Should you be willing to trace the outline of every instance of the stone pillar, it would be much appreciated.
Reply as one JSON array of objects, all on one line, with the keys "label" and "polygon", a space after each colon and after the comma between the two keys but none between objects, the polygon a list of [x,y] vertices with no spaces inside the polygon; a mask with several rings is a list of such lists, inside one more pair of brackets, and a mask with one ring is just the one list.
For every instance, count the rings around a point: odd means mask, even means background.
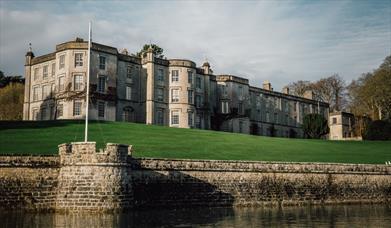
[{"label": "stone pillar", "polygon": [[23,120],[29,120],[33,119],[30,117],[30,104],[31,84],[31,71],[32,61],[34,57],[33,51],[29,50],[30,51],[26,53],[25,58],[25,85],[24,96],[23,115]]},{"label": "stone pillar", "polygon": [[151,46],[145,54],[145,58],[143,59],[144,65],[146,69],[147,74],[146,91],[146,124],[154,124],[154,119],[155,105],[154,101],[155,85],[155,72],[154,61],[154,57],[153,48],[152,50]]},{"label": "stone pillar", "polygon": [[58,179],[58,188],[56,206],[56,210],[61,211],[114,211],[119,211],[132,207],[133,195],[131,183],[131,178],[128,174],[130,167],[127,162],[131,154],[132,147],[127,145],[108,143],[105,149],[96,153],[96,146],[95,142],[75,142],[77,143],[63,144],[59,145],[59,149],[60,163],[61,167]]}]

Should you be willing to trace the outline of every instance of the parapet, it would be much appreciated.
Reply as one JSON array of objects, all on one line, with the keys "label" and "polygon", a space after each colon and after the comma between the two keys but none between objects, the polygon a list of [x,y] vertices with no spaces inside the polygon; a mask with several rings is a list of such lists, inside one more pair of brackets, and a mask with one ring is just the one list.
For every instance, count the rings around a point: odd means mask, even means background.
[{"label": "parapet", "polygon": [[130,157],[132,150],[132,146],[130,145],[111,143],[107,143],[105,149],[97,152],[96,147],[96,142],[73,142],[71,143],[64,143],[59,145],[60,164],[65,165],[76,164],[97,163],[127,163],[128,157]]}]

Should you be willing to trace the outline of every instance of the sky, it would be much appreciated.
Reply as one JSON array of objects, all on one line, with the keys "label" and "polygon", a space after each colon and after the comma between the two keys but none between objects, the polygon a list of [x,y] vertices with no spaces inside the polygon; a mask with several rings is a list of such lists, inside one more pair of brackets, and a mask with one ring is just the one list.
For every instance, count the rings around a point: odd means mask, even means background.
[{"label": "sky", "polygon": [[24,57],[30,42],[35,56],[43,55],[54,51],[56,44],[72,40],[79,36],[88,40],[88,22],[93,21],[93,41],[115,47],[119,49],[126,48],[132,53],[138,52],[145,43],[155,43],[164,49],[164,54],[168,59],[175,58],[191,59],[200,67],[206,59],[210,64],[215,74],[230,74],[249,79],[251,85],[261,87],[264,80],[269,80],[277,92],[291,82],[301,80],[313,81],[337,73],[349,83],[353,79],[358,78],[362,73],[369,72],[378,67],[387,55],[391,55],[391,0],[355,1],[224,1],[109,1],[10,1],[0,0],[0,70],[7,75],[24,75]]}]

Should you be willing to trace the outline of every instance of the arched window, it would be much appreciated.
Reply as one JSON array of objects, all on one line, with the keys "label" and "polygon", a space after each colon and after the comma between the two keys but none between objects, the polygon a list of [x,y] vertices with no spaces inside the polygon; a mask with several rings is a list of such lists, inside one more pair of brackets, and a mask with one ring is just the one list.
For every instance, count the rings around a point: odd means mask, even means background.
[{"label": "arched window", "polygon": [[134,109],[130,106],[128,106],[123,108],[123,121],[128,122],[135,122],[135,118]]}]

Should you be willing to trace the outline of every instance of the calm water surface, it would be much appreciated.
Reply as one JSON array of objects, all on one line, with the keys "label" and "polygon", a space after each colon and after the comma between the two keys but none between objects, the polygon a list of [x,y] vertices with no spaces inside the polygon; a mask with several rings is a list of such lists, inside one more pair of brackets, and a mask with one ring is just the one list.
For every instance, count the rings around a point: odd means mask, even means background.
[{"label": "calm water surface", "polygon": [[141,210],[124,213],[86,214],[35,213],[31,213],[20,211],[0,211],[0,227],[81,227],[85,228],[94,227],[238,227],[242,228],[251,227],[391,227],[391,206],[383,205],[349,205],[347,206],[323,206],[301,207],[269,208],[204,208],[173,210]]}]

